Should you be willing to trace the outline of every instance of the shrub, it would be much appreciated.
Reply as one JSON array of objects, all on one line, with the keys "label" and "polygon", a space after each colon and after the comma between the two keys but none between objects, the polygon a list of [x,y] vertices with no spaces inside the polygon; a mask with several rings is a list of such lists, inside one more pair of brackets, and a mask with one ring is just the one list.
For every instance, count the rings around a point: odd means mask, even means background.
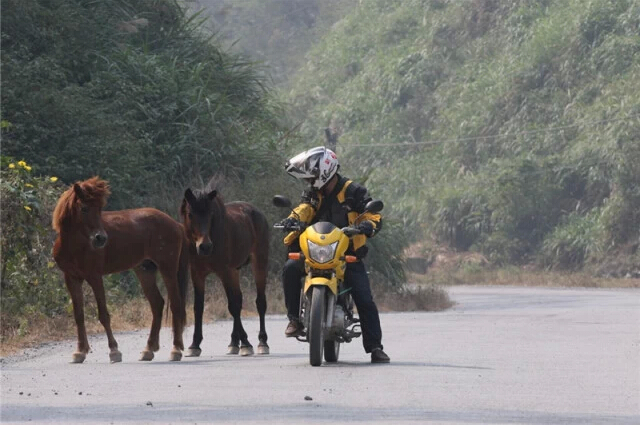
[{"label": "shrub", "polygon": [[385,219],[383,214],[383,228],[380,233],[370,240],[367,244],[371,246],[365,262],[368,268],[372,273],[376,285],[381,284],[385,287],[396,286],[402,285],[405,281],[404,261],[402,256],[407,238],[406,232],[403,226],[399,221],[388,218]]},{"label": "shrub", "polygon": [[475,247],[483,253],[494,266],[504,266],[510,264],[517,264],[525,262],[530,251],[530,245],[526,242],[500,231],[496,231],[479,241]]},{"label": "shrub", "polygon": [[463,251],[468,249],[484,234],[490,232],[490,213],[482,204],[481,200],[475,199],[479,196],[470,195],[460,190],[448,190],[443,192],[439,199],[440,207],[435,214],[435,219],[433,227],[435,234],[440,241],[446,243],[452,248]]},{"label": "shrub", "polygon": [[563,223],[556,227],[553,232],[546,237],[543,243],[540,256],[544,266],[563,269],[578,269],[590,258],[604,251],[605,229],[600,219],[601,214],[599,209],[594,209],[587,214],[583,215],[573,213],[566,217]]},{"label": "shrub", "polygon": [[30,314],[43,314],[50,317],[64,312],[68,300],[66,288],[51,256],[52,245],[55,235],[51,228],[51,212],[59,196],[63,190],[56,177],[37,177],[33,175],[32,167],[24,161],[16,161],[3,156],[0,162],[0,192],[2,199],[1,219],[2,225],[0,235],[2,252],[0,284],[2,291],[1,303],[3,336],[6,329],[13,328],[25,333],[28,321],[22,320]]}]

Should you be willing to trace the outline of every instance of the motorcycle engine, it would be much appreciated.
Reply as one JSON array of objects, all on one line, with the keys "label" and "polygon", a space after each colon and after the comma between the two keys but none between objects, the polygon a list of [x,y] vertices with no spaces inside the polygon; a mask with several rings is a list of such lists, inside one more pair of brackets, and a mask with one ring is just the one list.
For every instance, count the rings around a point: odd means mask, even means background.
[{"label": "motorcycle engine", "polygon": [[345,313],[342,306],[338,303],[335,307],[332,324],[332,327],[341,329],[345,327]]}]

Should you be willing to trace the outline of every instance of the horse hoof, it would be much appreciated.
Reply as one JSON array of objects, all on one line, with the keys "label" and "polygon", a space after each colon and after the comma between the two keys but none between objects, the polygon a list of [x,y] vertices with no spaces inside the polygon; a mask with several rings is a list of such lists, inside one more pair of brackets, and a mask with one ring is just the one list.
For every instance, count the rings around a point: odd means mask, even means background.
[{"label": "horse hoof", "polygon": [[83,363],[86,357],[86,353],[79,352],[75,352],[74,354],[73,352],[71,363]]},{"label": "horse hoof", "polygon": [[189,348],[186,353],[185,356],[186,357],[199,357],[201,354],[202,350],[199,348]]},{"label": "horse hoof", "polygon": [[122,362],[122,354],[120,351],[116,350],[109,352],[110,361],[111,363],[115,363]]},{"label": "horse hoof", "polygon": [[139,360],[142,361],[150,361],[154,358],[154,354],[153,351],[147,350],[141,352],[141,356]]},{"label": "horse hoof", "polygon": [[259,345],[257,350],[257,354],[262,355],[266,355],[270,354],[269,347],[269,346],[265,344],[266,345]]},{"label": "horse hoof", "polygon": [[182,353],[180,350],[174,349],[173,349],[170,354],[170,361],[180,361],[182,357]]},{"label": "horse hoof", "polygon": [[254,354],[254,351],[252,346],[244,346],[240,348],[240,355],[243,356],[249,356]]},{"label": "horse hoof", "polygon": [[230,355],[235,355],[239,353],[240,352],[240,348],[237,346],[233,346],[229,345],[228,348],[227,354]]}]

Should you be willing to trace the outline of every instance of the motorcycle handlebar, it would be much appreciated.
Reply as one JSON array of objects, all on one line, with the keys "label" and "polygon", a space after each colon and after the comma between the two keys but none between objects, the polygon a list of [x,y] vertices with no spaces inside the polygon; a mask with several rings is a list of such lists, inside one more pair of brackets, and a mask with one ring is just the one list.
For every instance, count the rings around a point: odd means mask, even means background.
[{"label": "motorcycle handlebar", "polygon": [[277,223],[273,225],[273,228],[277,229],[281,229],[288,232],[293,231],[302,231],[307,227],[302,223],[300,223],[292,225],[285,225],[278,223]]},{"label": "motorcycle handlebar", "polygon": [[361,234],[361,231],[358,229],[354,227],[344,227],[340,230],[347,236],[350,237],[356,235]]},{"label": "motorcycle handlebar", "polygon": [[[288,232],[293,231],[303,231],[307,226],[303,223],[299,222],[296,224],[290,225],[286,225],[279,223],[274,224],[273,227],[275,229],[281,229]],[[363,233],[361,231],[361,230],[355,227],[351,227],[343,227],[341,230],[345,235],[349,237]]]}]

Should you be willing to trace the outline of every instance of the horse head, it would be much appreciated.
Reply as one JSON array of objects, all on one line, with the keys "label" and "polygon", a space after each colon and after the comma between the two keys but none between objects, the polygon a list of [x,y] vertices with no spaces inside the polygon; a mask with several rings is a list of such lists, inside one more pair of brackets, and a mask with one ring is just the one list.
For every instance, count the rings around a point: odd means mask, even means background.
[{"label": "horse head", "polygon": [[213,190],[206,192],[199,192],[196,196],[189,187],[185,192],[180,211],[187,235],[191,242],[195,243],[197,253],[204,256],[212,254],[213,248],[213,244],[211,238],[211,232],[212,224],[216,210],[215,198],[217,194],[217,190]]},{"label": "horse head", "polygon": [[105,231],[101,216],[103,208],[106,204],[106,200],[110,193],[108,182],[95,177],[81,182],[77,182],[62,195],[54,211],[53,220],[53,227],[59,234],[63,229],[78,232],[89,239],[90,245],[93,249],[103,249],[109,239]]}]

